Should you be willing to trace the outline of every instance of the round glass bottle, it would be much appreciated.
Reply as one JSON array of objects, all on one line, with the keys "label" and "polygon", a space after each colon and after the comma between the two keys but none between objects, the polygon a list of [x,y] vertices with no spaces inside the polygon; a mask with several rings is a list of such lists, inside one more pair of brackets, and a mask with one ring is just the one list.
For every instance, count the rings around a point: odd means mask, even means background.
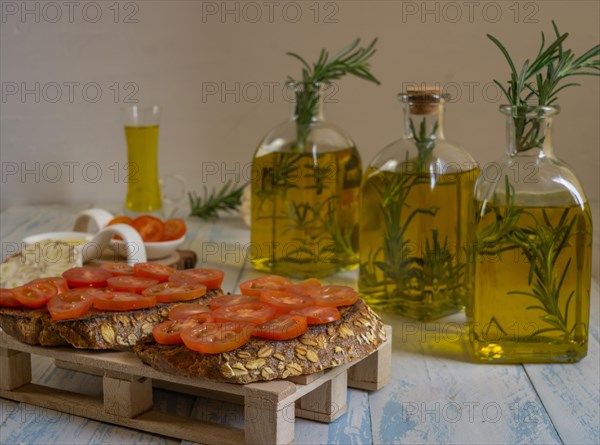
[{"label": "round glass bottle", "polygon": [[468,257],[469,247],[472,243],[473,187],[479,172],[476,162],[464,149],[444,138],[444,101],[439,88],[410,89],[399,95],[405,107],[404,137],[385,147],[373,160],[366,171],[361,190],[360,247],[360,269],[359,280],[360,292],[369,304],[381,310],[420,320],[429,320],[463,310],[467,295],[472,288]]},{"label": "round glass bottle", "polygon": [[476,360],[487,362],[574,362],[584,357],[587,352],[591,275],[592,223],[590,210],[582,188],[576,176],[566,164],[554,157],[552,130],[554,116],[560,112],[558,107],[506,106],[499,109],[507,117],[507,152],[503,158],[484,169],[476,185],[476,241],[475,288],[473,299],[467,307],[467,316],[473,355]]},{"label": "round glass bottle", "polygon": [[260,143],[253,158],[251,212],[251,261],[256,269],[294,277],[321,277],[356,267],[358,263],[358,198],[362,173],[361,159],[353,141],[342,129],[324,120],[323,105],[327,85],[308,83],[289,83],[289,89],[292,93],[293,109],[291,119],[270,130]]}]

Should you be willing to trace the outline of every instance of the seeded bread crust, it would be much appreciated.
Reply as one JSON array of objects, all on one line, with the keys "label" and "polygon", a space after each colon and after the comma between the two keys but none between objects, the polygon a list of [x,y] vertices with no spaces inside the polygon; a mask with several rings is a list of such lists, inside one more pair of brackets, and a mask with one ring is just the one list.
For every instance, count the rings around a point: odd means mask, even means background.
[{"label": "seeded bread crust", "polygon": [[253,337],[250,342],[232,352],[217,354],[205,354],[192,351],[183,345],[160,345],[151,340],[138,343],[133,349],[143,362],[160,371],[186,377],[245,384],[253,382],[285,378],[313,373],[359,359],[368,355],[386,340],[386,333],[381,319],[360,299],[352,306],[340,308],[342,318],[338,321],[322,325],[311,325],[306,333],[295,339],[284,341],[273,341]]},{"label": "seeded bread crust", "polygon": [[[70,345],[76,348],[85,349],[109,349],[114,350],[129,349],[139,341],[145,340],[151,337],[152,327],[168,318],[169,308],[178,303],[165,303],[149,308],[132,311],[112,312],[105,312],[93,310],[80,318],[75,320],[53,321],[46,309],[7,308],[0,308],[0,327],[7,334],[24,343],[34,345],[51,346]],[[208,291],[206,295],[198,299],[189,301],[204,304],[210,299],[223,294],[221,289]]]}]

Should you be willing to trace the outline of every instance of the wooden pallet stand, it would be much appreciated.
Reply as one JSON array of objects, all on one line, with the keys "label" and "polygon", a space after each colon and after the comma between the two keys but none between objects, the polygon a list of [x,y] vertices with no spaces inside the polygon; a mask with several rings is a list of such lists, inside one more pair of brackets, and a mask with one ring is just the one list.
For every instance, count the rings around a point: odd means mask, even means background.
[{"label": "wooden pallet stand", "polygon": [[[370,355],[359,361],[346,364],[315,374],[288,379],[242,385],[184,378],[157,371],[146,365],[132,352],[98,351],[78,350],[64,347],[50,348],[23,344],[0,331],[0,397],[96,420],[181,439],[210,444],[285,444],[294,443],[295,417],[325,422],[330,422],[343,415],[346,409],[347,387],[375,390],[385,385],[390,378],[391,358],[391,329],[388,325],[386,342]],[[204,397],[244,404],[244,430],[153,410],[152,390],[153,386]],[[31,354],[54,358],[58,366],[103,376],[103,397],[93,397],[31,383]]]}]

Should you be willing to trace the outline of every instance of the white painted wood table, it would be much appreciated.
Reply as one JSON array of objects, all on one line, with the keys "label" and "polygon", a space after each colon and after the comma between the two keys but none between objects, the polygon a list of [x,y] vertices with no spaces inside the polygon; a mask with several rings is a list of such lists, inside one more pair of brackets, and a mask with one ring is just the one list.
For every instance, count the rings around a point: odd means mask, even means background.
[{"label": "white painted wood table", "polygon": [[[593,284],[589,350],[588,356],[581,363],[561,365],[482,365],[469,362],[463,325],[464,317],[458,314],[435,323],[421,324],[407,321],[398,317],[384,316],[384,320],[394,328],[393,340],[392,379],[383,389],[372,393],[349,388],[347,413],[334,423],[326,424],[297,419],[295,441],[300,444],[319,443],[399,443],[508,444],[512,443],[569,444],[600,444],[600,419],[599,288],[596,280]],[[0,444],[175,443],[179,441],[7,400],[0,399]],[[259,275],[246,260],[250,233],[238,217],[228,217],[211,224],[189,218],[189,232],[184,247],[198,253],[199,264],[223,268],[225,272],[224,290],[233,292],[240,281]],[[26,235],[71,228],[76,213],[92,205],[46,206],[12,207],[0,214],[0,236],[3,260]],[[154,399],[157,409],[239,427],[243,421],[243,412],[240,406],[155,389]],[[100,394],[101,378],[55,367],[52,359],[33,357],[33,382],[88,394]],[[339,275],[324,281],[355,285],[356,272]],[[121,211],[116,205],[99,205],[117,214]]]}]

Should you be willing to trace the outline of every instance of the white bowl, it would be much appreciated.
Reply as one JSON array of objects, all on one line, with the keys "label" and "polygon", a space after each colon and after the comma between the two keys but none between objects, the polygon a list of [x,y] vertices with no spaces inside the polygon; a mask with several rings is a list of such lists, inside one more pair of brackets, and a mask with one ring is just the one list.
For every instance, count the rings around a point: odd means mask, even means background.
[{"label": "white bowl", "polygon": [[[154,242],[144,242],[143,244],[145,248],[147,259],[152,260],[164,258],[172,254],[185,240],[185,235],[178,239],[170,241]],[[112,239],[109,246],[115,252],[122,257],[127,257],[126,244],[123,240]]]}]

